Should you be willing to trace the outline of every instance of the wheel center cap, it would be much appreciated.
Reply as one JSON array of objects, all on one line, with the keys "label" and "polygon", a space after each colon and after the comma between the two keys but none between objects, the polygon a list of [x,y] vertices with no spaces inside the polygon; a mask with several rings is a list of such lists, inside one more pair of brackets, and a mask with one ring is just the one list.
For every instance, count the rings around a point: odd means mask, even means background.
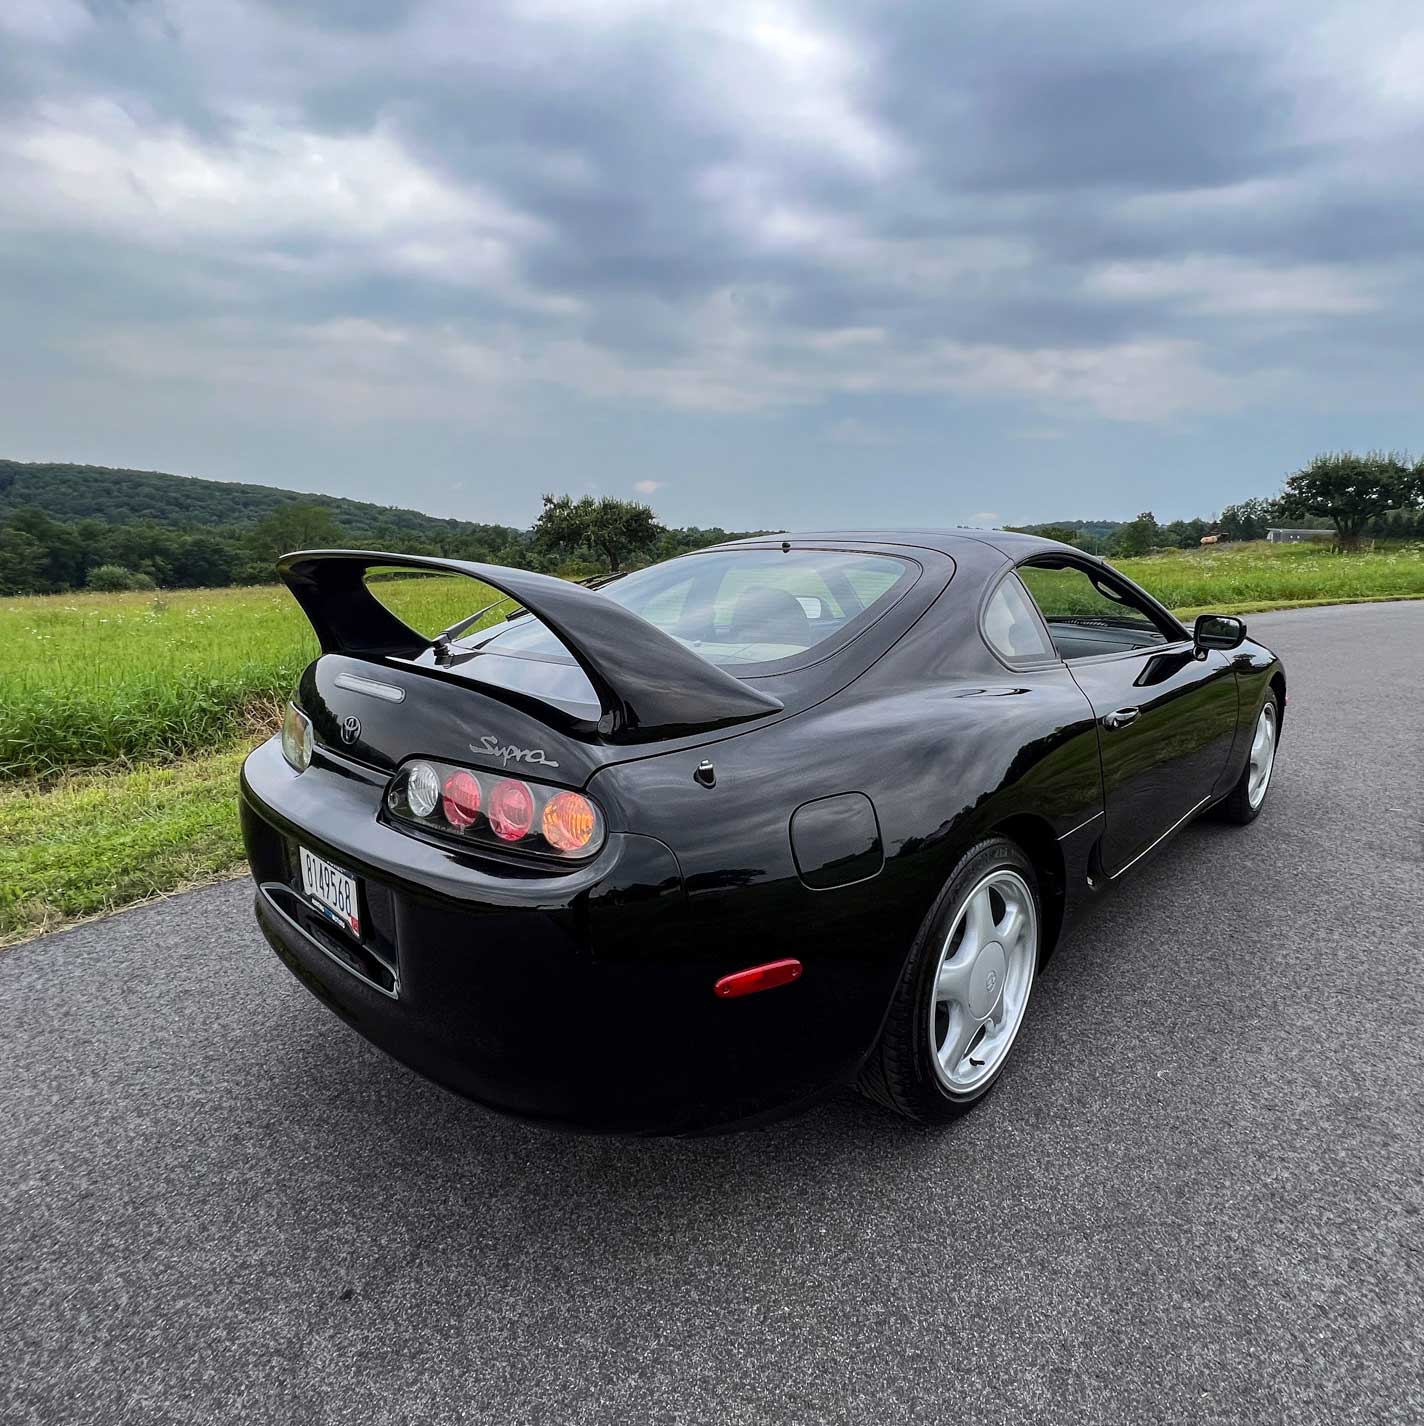
[{"label": "wheel center cap", "polygon": [[974,1017],[981,1018],[987,1016],[998,1002],[1002,993],[1006,970],[1006,954],[1002,945],[997,942],[990,942],[978,953],[970,979],[969,1010]]}]

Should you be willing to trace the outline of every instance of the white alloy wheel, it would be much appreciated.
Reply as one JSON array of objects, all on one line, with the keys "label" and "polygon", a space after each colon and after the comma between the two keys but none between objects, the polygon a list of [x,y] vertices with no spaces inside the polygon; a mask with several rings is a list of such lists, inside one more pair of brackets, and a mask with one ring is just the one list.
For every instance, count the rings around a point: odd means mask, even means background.
[{"label": "white alloy wheel", "polygon": [[952,1097],[974,1095],[997,1072],[1007,1056],[1025,1014],[1037,965],[1039,928],[1035,898],[1023,876],[1003,866],[985,875],[970,891],[943,942],[934,978],[928,1017],[931,1056],[939,1083]]}]

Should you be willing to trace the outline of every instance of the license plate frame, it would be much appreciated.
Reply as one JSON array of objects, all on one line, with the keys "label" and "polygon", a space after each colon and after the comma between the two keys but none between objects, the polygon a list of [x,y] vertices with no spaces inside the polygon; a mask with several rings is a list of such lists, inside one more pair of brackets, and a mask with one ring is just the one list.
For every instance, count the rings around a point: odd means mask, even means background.
[{"label": "license plate frame", "polygon": [[354,875],[299,845],[298,850],[302,889],[309,902],[326,917],[359,940],[361,936],[360,909],[360,881]]}]

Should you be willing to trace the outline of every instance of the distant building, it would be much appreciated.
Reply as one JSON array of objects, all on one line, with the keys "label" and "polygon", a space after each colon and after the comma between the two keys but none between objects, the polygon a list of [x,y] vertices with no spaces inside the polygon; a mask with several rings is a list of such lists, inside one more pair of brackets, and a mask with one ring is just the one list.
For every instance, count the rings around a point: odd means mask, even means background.
[{"label": "distant building", "polygon": [[1321,540],[1333,541],[1335,537],[1334,529],[1301,529],[1268,528],[1266,539],[1271,543],[1294,543]]}]

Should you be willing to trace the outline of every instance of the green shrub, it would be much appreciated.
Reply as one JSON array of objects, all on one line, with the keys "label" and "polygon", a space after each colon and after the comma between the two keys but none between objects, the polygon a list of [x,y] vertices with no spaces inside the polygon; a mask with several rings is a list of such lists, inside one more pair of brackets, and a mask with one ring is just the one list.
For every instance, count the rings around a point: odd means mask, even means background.
[{"label": "green shrub", "polygon": [[147,574],[135,572],[116,564],[105,564],[97,567],[90,572],[87,581],[87,588],[98,592],[109,593],[136,591],[151,591],[157,588],[155,581]]}]

